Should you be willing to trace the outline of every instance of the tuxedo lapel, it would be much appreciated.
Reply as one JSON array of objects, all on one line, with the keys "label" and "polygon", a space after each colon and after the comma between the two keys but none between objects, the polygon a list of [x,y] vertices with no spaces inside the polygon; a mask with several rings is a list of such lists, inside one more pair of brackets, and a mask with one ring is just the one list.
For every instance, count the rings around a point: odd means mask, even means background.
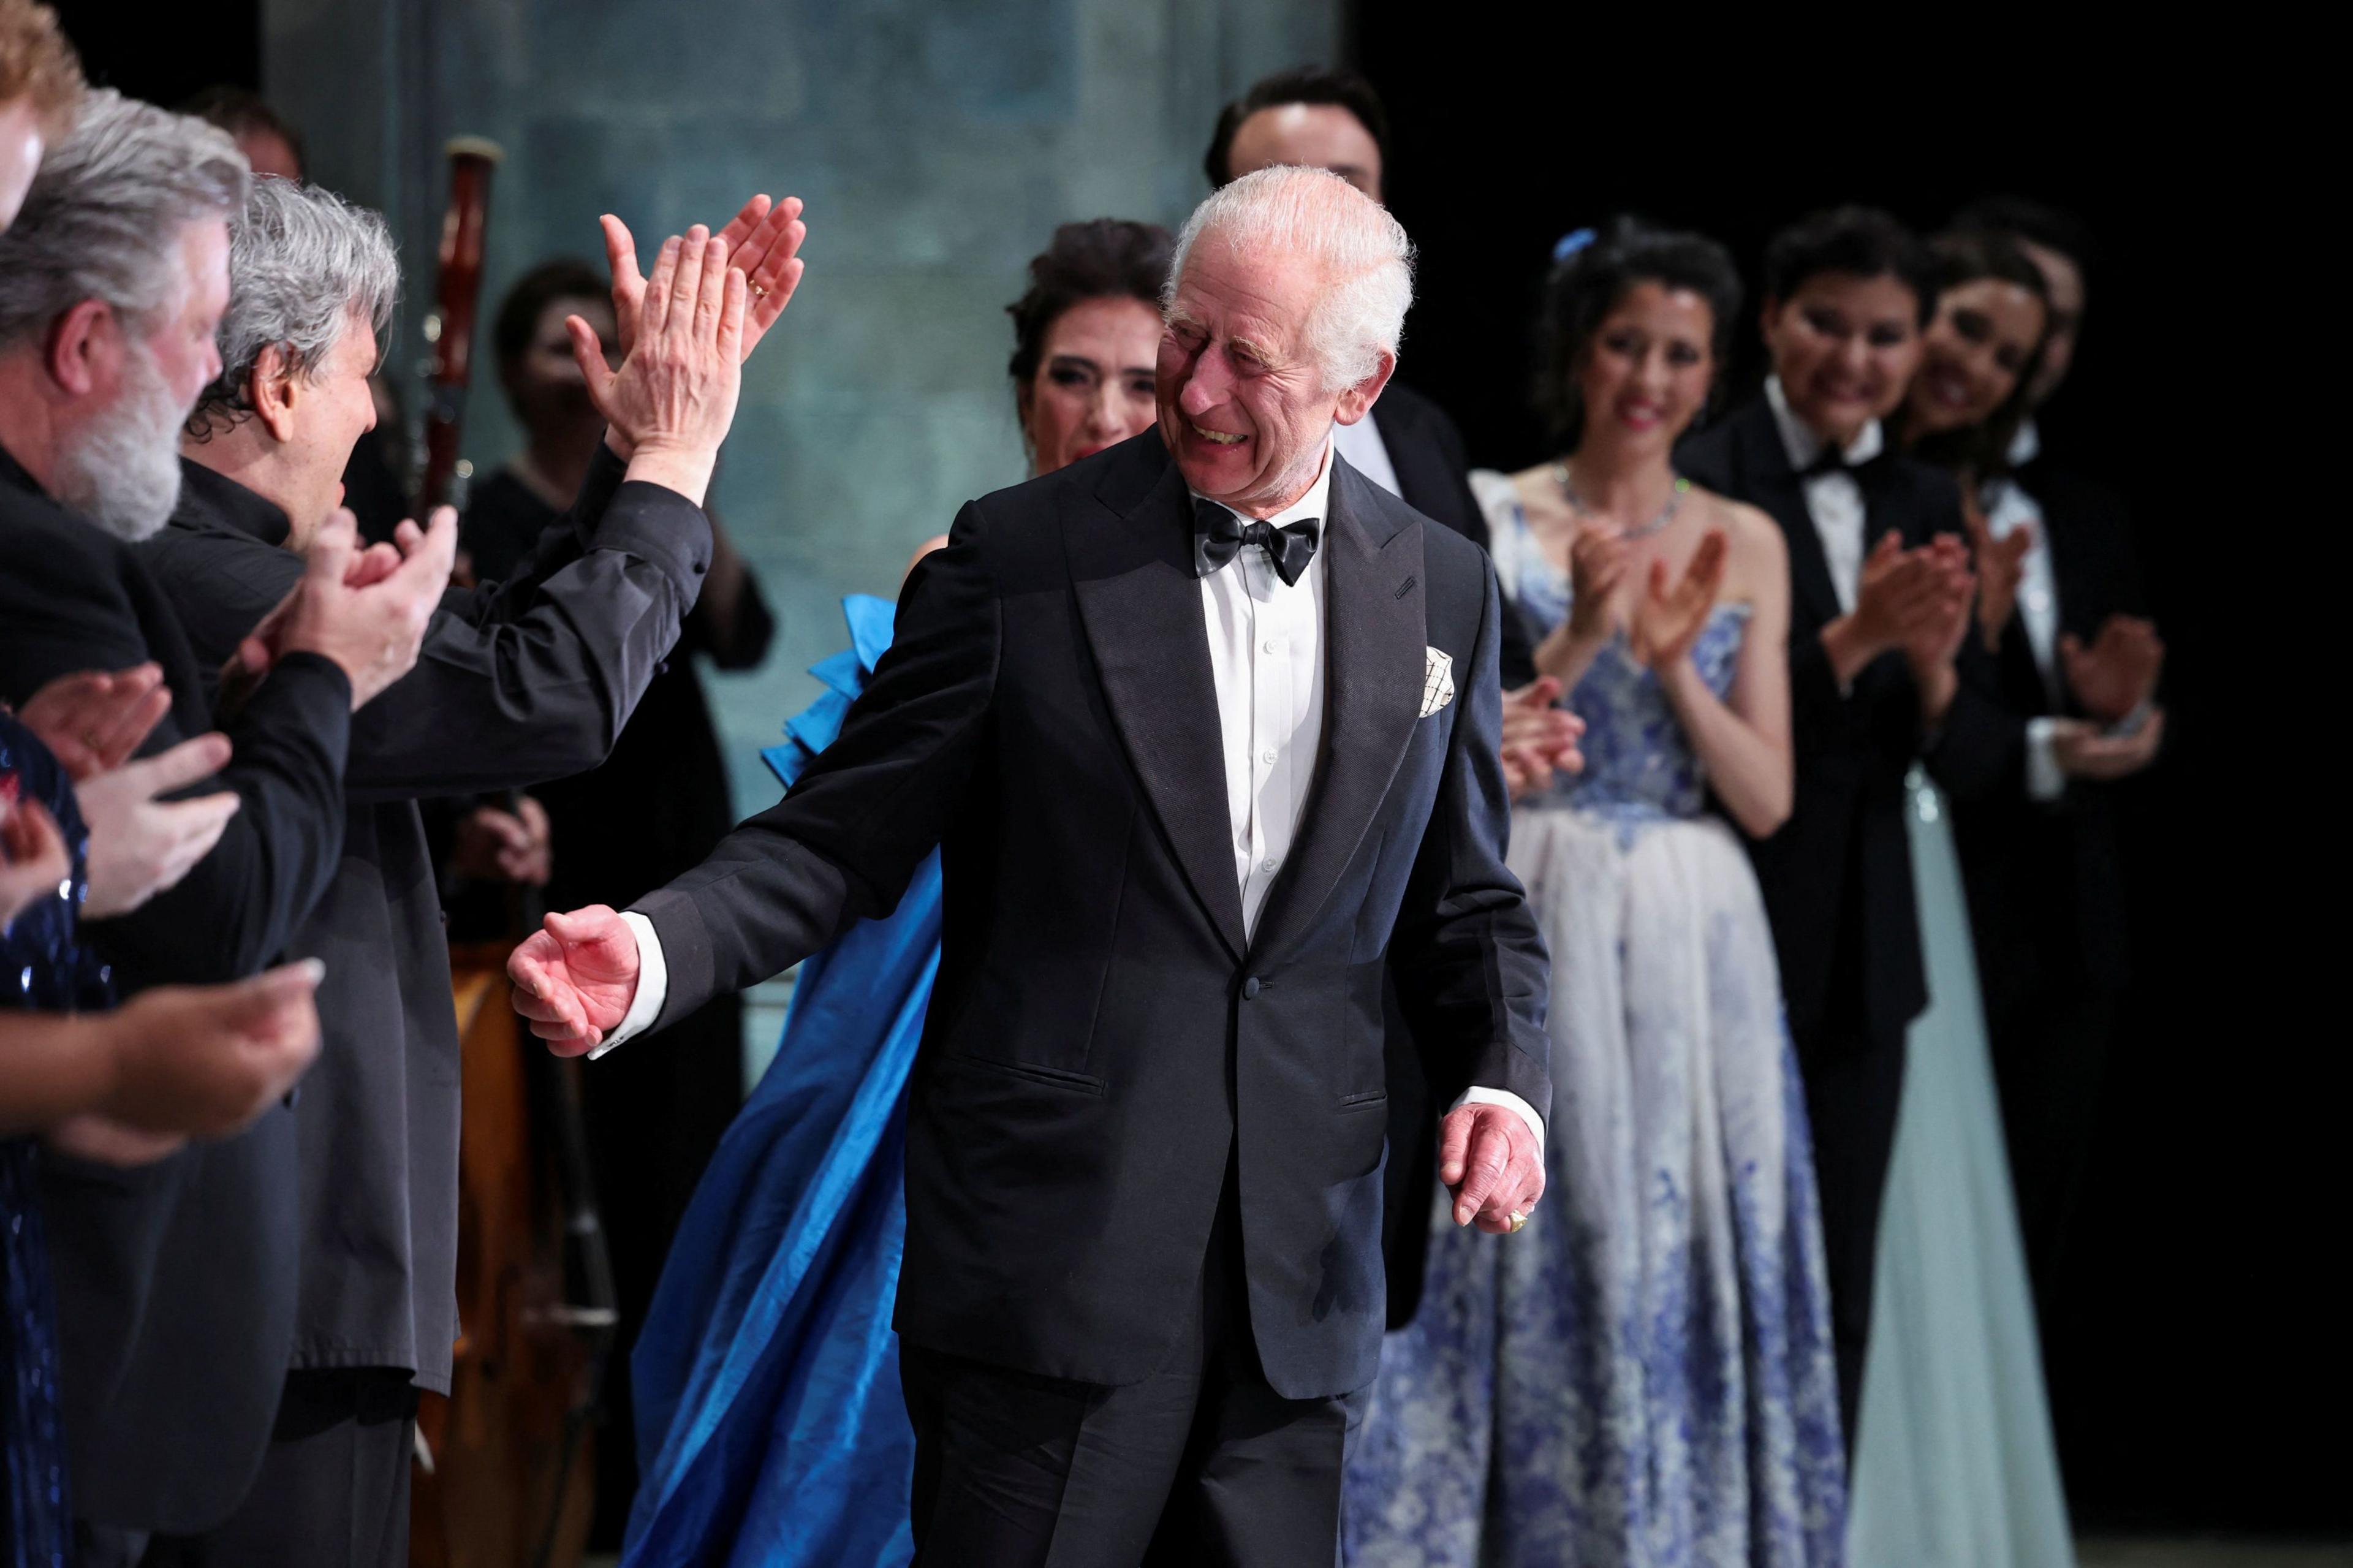
[{"label": "tuxedo lapel", "polygon": [[1428,648],[1421,521],[1402,507],[1386,506],[1375,488],[1335,455],[1325,539],[1327,580],[1324,632],[1327,698],[1322,757],[1290,859],[1269,893],[1251,951],[1270,952],[1317,913],[1349,863],[1385,797],[1420,715]]},{"label": "tuxedo lapel", "polygon": [[1186,486],[1155,432],[1147,431],[1117,452],[1095,496],[1113,515],[1092,510],[1065,522],[1065,549],[1082,619],[1109,706],[1132,764],[1186,874],[1213,924],[1239,960],[1246,945],[1231,839],[1219,712],[1209,658],[1201,586],[1193,571],[1191,517]]}]

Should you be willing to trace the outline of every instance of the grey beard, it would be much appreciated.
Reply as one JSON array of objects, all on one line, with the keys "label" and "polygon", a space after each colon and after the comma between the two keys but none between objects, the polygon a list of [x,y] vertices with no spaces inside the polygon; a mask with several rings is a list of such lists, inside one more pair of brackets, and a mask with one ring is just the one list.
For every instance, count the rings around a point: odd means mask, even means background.
[{"label": "grey beard", "polygon": [[85,426],[74,442],[60,452],[53,477],[57,498],[109,534],[135,544],[160,531],[173,513],[180,489],[179,435],[188,410],[175,398],[153,355],[142,347],[132,350],[125,387],[116,405]]}]

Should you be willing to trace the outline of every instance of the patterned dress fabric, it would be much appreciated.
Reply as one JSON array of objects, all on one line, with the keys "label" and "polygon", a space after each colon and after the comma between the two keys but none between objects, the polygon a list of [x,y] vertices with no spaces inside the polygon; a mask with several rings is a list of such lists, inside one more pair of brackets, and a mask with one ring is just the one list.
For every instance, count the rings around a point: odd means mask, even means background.
[{"label": "patterned dress fabric", "polygon": [[[1842,1562],[1845,1489],[1820,1237],[1802,1093],[1783,1018],[1772,940],[1749,863],[1733,830],[1710,813],[1703,772],[1658,683],[1619,638],[1604,648],[1568,698],[1586,723],[1584,772],[1515,808],[1511,854],[1553,952],[1554,1101],[1546,1146],[1548,1192],[1520,1233],[1504,1238],[1455,1226],[1436,1194],[1427,1287],[1418,1321],[1391,1335],[1345,1487],[1345,1561],[1360,1568],[1811,1568]],[[1482,471],[1472,479],[1489,518],[1499,576],[1539,637],[1567,615],[1569,581],[1535,546],[1508,480]],[[1715,609],[1692,655],[1712,690],[1727,690],[1751,609],[1729,603]]]},{"label": "patterned dress fabric", "polygon": [[[0,1365],[7,1383],[0,1397],[0,1453],[5,1453],[5,1490],[0,1490],[0,1542],[5,1568],[62,1568],[69,1561],[70,1524],[58,1409],[57,1328],[38,1192],[38,1142],[30,1138],[0,1140]],[[86,892],[86,833],[69,781],[46,747],[15,719],[0,711],[0,796],[40,801],[57,821],[72,856],[72,876],[55,897],[45,898],[0,927],[0,1005],[24,1010],[58,1011],[107,1005],[110,987],[106,970],[76,944],[76,917]]]}]

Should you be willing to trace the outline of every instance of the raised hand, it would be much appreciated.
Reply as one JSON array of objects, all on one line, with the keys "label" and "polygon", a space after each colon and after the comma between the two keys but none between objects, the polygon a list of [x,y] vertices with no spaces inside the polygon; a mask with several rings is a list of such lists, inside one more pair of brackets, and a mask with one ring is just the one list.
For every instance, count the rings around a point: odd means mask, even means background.
[{"label": "raised hand", "polygon": [[508,964],[514,1008],[557,1056],[575,1056],[592,1049],[626,1017],[637,988],[641,965],[635,937],[619,915],[608,906],[596,905],[568,913],[549,913],[542,931],[532,935],[512,954]]},{"label": "raised hand", "polygon": [[71,870],[70,854],[54,817],[37,799],[16,797],[9,788],[0,788],[0,930],[37,901],[56,895]]},{"label": "raised hand", "polygon": [[1567,626],[1569,637],[1579,643],[1599,642],[1611,632],[1614,600],[1629,565],[1629,548],[1620,531],[1609,526],[1579,526],[1570,542],[1572,595]]},{"label": "raised hand", "polygon": [[1496,1234],[1507,1233],[1535,1206],[1546,1185],[1543,1162],[1532,1130],[1515,1109],[1489,1103],[1466,1103],[1449,1112],[1440,1123],[1439,1178],[1453,1195],[1452,1219],[1459,1226],[1475,1222],[1481,1229]]},{"label": "raised hand", "polygon": [[728,246],[697,225],[687,236],[666,240],[643,296],[634,343],[617,371],[607,366],[596,332],[578,315],[565,321],[591,400],[619,442],[630,451],[630,477],[662,484],[700,505],[720,446],[732,424],[740,390],[742,345],[749,293],[744,273],[727,266]]},{"label": "raised hand", "polygon": [[1518,689],[1504,692],[1500,750],[1509,792],[1514,801],[1549,787],[1556,773],[1581,771],[1584,762],[1577,744],[1584,731],[1584,721],[1572,712],[1556,706],[1563,688],[1559,679],[1547,675]]},{"label": "raised hand", "polygon": [[152,662],[117,672],[86,672],[58,677],[26,700],[16,717],[44,742],[70,779],[78,783],[122,765],[133,753],[171,706],[171,692],[164,686],[161,667]]},{"label": "raised hand", "polygon": [[1630,644],[1636,659],[1654,669],[1662,669],[1684,658],[1704,627],[1721,588],[1728,558],[1727,540],[1722,530],[1710,530],[1702,537],[1683,574],[1670,584],[1670,571],[1664,560],[1653,560],[1643,594],[1638,599],[1630,631]]},{"label": "raised hand", "polygon": [[458,544],[455,510],[437,507],[426,531],[405,520],[396,531],[395,545],[358,549],[355,519],[350,510],[338,508],[311,542],[302,581],[282,604],[245,637],[223,674],[223,691],[243,690],[288,652],[317,652],[343,668],[352,686],[352,707],[359,709],[413,668],[427,629],[448,583]]},{"label": "raised hand", "polygon": [[77,784],[78,803],[90,833],[86,861],[88,893],[82,912],[85,919],[100,920],[127,913],[176,883],[212,849],[241,803],[235,792],[222,791],[189,800],[169,801],[158,798],[215,774],[228,761],[231,746],[226,736],[211,732]]},{"label": "raised hand", "polygon": [[2071,633],[2060,637],[2060,652],[2067,684],[2086,713],[2107,723],[2118,722],[2152,697],[2162,669],[2165,649],[2152,622],[2137,617],[2111,615],[2088,649]]},{"label": "raised hand", "polygon": [[2024,521],[2000,539],[1993,538],[1989,524],[1973,494],[1965,488],[1962,497],[1962,512],[1978,576],[1978,618],[1984,645],[1989,652],[1998,652],[2001,636],[2015,611],[2017,593],[2023,575],[2024,562],[2032,546],[2037,524]]},{"label": "raised hand", "polygon": [[[800,219],[804,204],[796,196],[773,205],[765,195],[755,195],[715,237],[727,245],[727,265],[746,274],[750,296],[739,350],[747,360],[765,332],[779,319],[799,284],[807,265],[797,255],[807,231]],[[646,283],[639,272],[633,235],[619,218],[608,214],[599,219],[611,270],[618,351],[625,359],[634,346]]]}]

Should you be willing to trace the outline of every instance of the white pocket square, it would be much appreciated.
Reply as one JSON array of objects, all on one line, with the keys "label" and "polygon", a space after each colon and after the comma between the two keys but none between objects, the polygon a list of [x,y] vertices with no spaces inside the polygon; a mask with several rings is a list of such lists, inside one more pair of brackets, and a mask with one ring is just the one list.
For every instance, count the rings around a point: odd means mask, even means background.
[{"label": "white pocket square", "polygon": [[1426,647],[1426,667],[1419,717],[1428,718],[1437,713],[1453,700],[1455,692],[1451,673],[1451,657],[1436,647]]}]

